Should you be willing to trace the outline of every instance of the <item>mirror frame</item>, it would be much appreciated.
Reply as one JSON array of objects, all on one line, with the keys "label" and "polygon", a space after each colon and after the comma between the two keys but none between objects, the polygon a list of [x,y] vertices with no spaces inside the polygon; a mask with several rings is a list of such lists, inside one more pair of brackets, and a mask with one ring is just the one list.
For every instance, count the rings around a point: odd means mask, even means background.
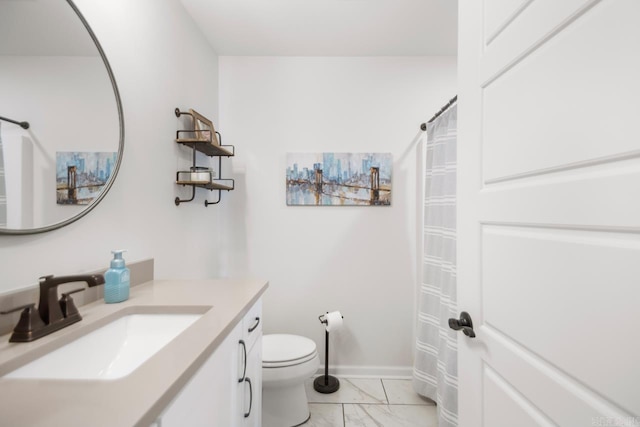
[{"label": "mirror frame", "polygon": [[66,0],[67,3],[77,15],[93,41],[99,53],[108,74],[113,90],[118,111],[119,135],[118,156],[112,174],[98,197],[83,210],[77,214],[67,219],[57,223],[37,228],[23,229],[0,229],[0,235],[25,235],[42,233],[58,229],[70,224],[78,220],[86,215],[98,205],[108,192],[116,178],[121,164],[124,151],[124,121],[122,105],[120,96],[113,72],[105,54],[96,36],[86,20],[76,5],[70,0]]}]

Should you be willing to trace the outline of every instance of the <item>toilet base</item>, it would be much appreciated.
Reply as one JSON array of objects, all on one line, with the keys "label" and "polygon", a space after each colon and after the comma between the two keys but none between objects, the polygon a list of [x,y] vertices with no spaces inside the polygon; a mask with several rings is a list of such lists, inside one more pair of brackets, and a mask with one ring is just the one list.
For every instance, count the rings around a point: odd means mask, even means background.
[{"label": "toilet base", "polygon": [[287,387],[263,388],[262,415],[263,427],[292,427],[299,426],[307,422],[310,417],[310,413],[305,388],[303,383],[299,383],[295,385]]},{"label": "toilet base", "polygon": [[321,393],[326,394],[332,393],[338,390],[340,385],[339,381],[336,377],[329,375],[326,378],[326,383],[325,380],[325,376],[324,375],[317,377],[314,381],[314,388],[317,392]]},{"label": "toilet base", "polygon": [[303,422],[295,426],[292,427],[298,427],[303,425],[307,423],[311,418],[311,414],[309,414],[308,418]]}]

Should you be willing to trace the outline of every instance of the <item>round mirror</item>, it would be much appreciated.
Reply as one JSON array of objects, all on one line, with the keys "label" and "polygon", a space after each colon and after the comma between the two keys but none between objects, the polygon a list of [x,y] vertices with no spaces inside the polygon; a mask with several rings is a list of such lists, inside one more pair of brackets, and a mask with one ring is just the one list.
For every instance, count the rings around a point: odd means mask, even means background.
[{"label": "round mirror", "polygon": [[118,172],[124,148],[124,126],[121,102],[113,73],[99,42],[84,18],[71,0],[0,0],[0,234],[32,234],[56,229],[79,219],[96,206],[109,190]]}]

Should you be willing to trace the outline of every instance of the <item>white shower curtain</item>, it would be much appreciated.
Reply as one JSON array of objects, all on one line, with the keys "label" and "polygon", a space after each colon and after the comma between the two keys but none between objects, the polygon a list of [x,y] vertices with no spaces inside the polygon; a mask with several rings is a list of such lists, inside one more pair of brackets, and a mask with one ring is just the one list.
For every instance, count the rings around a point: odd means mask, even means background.
[{"label": "white shower curtain", "polygon": [[420,394],[437,402],[439,427],[450,427],[457,426],[458,391],[457,386],[457,334],[448,327],[448,318],[457,318],[456,293],[456,169],[457,109],[455,104],[427,126],[427,143],[425,183],[422,267],[423,273],[418,295],[418,312],[413,380],[414,389]]}]

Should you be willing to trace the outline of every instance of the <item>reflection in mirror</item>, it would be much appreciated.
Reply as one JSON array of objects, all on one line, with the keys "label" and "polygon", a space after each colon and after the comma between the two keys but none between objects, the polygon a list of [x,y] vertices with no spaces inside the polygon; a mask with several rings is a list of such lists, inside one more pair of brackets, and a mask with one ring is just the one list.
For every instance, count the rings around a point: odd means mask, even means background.
[{"label": "reflection in mirror", "polygon": [[0,234],[24,234],[48,231],[65,225],[85,215],[104,197],[116,176],[122,156],[124,131],[120,99],[110,67],[95,36],[71,0],[0,0],[0,116],[18,122],[28,122],[28,129],[9,121],[0,121]]}]

